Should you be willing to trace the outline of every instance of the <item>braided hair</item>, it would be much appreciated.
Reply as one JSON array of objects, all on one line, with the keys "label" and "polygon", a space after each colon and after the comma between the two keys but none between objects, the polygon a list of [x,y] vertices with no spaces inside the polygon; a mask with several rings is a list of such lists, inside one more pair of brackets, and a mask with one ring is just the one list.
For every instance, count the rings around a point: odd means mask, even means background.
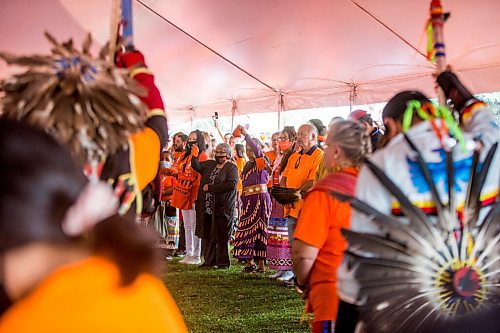
[{"label": "braided hair", "polygon": [[371,142],[370,137],[363,126],[356,122],[348,120],[339,120],[331,123],[327,142],[334,142],[340,146],[346,158],[352,162],[354,166],[359,166],[363,163],[364,159],[371,151]]}]

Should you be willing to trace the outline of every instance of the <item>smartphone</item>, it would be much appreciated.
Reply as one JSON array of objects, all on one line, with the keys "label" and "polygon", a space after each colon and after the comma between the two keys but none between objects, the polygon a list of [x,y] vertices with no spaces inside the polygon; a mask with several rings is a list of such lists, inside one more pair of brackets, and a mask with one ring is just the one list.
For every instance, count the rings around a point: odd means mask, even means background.
[{"label": "smartphone", "polygon": [[213,118],[214,120],[218,120],[218,112],[215,112]]}]

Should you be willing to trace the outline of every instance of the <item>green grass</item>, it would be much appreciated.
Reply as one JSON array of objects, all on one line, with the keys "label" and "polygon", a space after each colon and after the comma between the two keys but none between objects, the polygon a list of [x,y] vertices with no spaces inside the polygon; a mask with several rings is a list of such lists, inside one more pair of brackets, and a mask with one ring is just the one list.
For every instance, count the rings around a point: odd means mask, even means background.
[{"label": "green grass", "polygon": [[215,332],[221,333],[228,332],[299,332],[303,333],[309,332],[307,323],[300,323],[300,318],[305,304],[298,296],[293,288],[280,285],[267,277],[271,273],[263,274],[245,274],[241,272],[243,266],[236,264],[227,270],[201,269],[194,265],[182,265],[175,260],[167,264],[166,273],[164,279],[169,290],[176,301],[184,317],[189,330],[194,333]]}]

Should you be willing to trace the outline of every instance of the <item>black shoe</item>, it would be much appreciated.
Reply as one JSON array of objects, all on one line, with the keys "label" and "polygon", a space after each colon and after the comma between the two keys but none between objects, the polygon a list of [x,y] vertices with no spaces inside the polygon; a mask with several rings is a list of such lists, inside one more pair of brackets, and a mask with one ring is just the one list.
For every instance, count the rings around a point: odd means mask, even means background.
[{"label": "black shoe", "polygon": [[217,266],[213,265],[212,265],[206,262],[202,263],[202,264],[197,267],[199,268],[213,268]]}]

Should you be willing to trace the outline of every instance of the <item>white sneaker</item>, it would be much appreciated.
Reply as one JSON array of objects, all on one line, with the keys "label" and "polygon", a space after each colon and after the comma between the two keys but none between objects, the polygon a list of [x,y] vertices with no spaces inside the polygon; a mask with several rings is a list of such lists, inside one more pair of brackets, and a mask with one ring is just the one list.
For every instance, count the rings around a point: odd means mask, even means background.
[{"label": "white sneaker", "polygon": [[293,271],[284,271],[281,277],[277,278],[278,281],[283,282],[288,282],[292,281],[295,275],[294,275]]},{"label": "white sneaker", "polygon": [[188,264],[191,259],[191,257],[186,255],[186,256],[178,262],[181,264]]},{"label": "white sneaker", "polygon": [[276,271],[276,273],[269,276],[270,279],[276,279],[282,276],[286,271],[285,271],[280,270]]},{"label": "white sneaker", "polygon": [[199,265],[201,264],[201,260],[200,257],[190,257],[188,261],[187,260],[186,264],[193,265]]}]

